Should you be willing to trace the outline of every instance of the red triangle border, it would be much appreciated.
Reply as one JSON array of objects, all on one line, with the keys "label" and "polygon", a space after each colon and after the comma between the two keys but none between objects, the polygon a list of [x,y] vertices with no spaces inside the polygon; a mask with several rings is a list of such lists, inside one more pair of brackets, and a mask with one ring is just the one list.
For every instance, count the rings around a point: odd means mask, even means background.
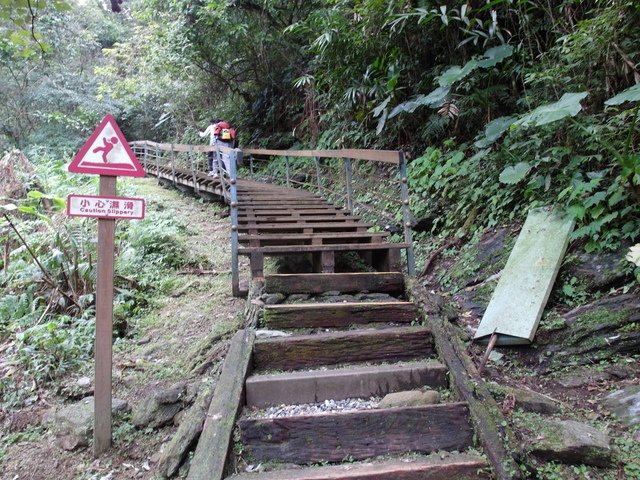
[{"label": "red triangle border", "polygon": [[[107,114],[75,156],[68,167],[68,172],[79,173],[94,174],[110,176],[120,176],[145,177],[145,171],[135,156],[123,134],[112,115]],[[110,123],[115,133],[125,150],[134,166],[126,165],[126,170],[123,164],[115,164],[119,166],[109,168],[101,165],[94,167],[88,167],[80,165],[97,138],[100,135],[107,123]]]}]

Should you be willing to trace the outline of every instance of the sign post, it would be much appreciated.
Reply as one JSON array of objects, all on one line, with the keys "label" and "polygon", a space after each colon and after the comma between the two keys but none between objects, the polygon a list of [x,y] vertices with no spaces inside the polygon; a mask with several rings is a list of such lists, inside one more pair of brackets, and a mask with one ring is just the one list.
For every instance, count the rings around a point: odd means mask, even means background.
[{"label": "sign post", "polygon": [[[95,367],[94,410],[94,453],[96,457],[110,448],[112,436],[112,365],[113,309],[114,244],[115,234],[115,219],[98,218],[98,236],[96,310]],[[112,176],[101,175],[99,191],[101,196],[116,196],[116,177]]]},{"label": "sign post", "polygon": [[145,172],[133,153],[115,121],[111,115],[107,115],[102,121],[74,158],[68,168],[70,172],[94,174],[100,175],[99,197],[83,195],[69,195],[67,202],[67,212],[69,216],[98,217],[98,251],[96,301],[95,375],[94,412],[94,457],[98,456],[110,448],[112,437],[112,343],[115,222],[116,218],[140,219],[144,218],[144,199],[116,198],[116,186],[117,176],[144,176]]}]

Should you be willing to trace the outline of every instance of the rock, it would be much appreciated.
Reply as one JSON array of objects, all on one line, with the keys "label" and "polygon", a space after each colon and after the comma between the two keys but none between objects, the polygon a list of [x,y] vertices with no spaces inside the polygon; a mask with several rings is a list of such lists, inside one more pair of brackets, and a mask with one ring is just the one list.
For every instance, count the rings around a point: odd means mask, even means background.
[{"label": "rock", "polygon": [[[58,446],[66,450],[72,450],[89,445],[89,439],[93,433],[94,403],[94,397],[87,397],[79,402],[57,409],[55,409],[46,416],[45,422],[52,423],[52,428],[56,435],[56,442]],[[129,405],[126,401],[114,398],[112,400],[112,413],[119,413],[127,411]]]},{"label": "rock", "polygon": [[286,337],[291,336],[291,333],[275,330],[259,329],[261,330],[256,330],[255,334],[257,339],[266,338],[275,338]]},{"label": "rock", "polygon": [[88,377],[80,377],[76,382],[77,386],[81,388],[89,388],[91,385],[91,379]]},{"label": "rock", "polygon": [[149,394],[133,409],[131,421],[135,425],[139,427],[145,427],[158,428],[171,422],[173,418],[183,407],[182,397],[186,392],[186,382],[180,382],[169,387],[153,391]]},{"label": "rock", "polygon": [[327,291],[320,294],[320,297],[331,297],[338,296],[342,293],[338,291]]},{"label": "rock", "polygon": [[577,255],[575,264],[568,269],[568,275],[576,276],[587,289],[592,291],[596,290],[600,290],[623,284],[629,278],[629,273],[625,272],[621,267],[620,262],[626,254],[627,248],[622,251],[610,253],[584,253]]},{"label": "rock", "polygon": [[611,379],[610,374],[604,372],[600,372],[587,368],[581,368],[569,373],[562,375],[558,378],[558,383],[565,388],[577,388],[605,381]]},{"label": "rock", "polygon": [[609,467],[614,463],[615,459],[614,451],[610,445],[610,438],[598,430],[586,424],[570,420],[563,421],[551,420],[544,420],[539,431],[535,432],[536,437],[532,440],[531,447],[532,454],[546,461],[556,461],[569,464],[582,464],[600,467]]},{"label": "rock", "polygon": [[296,303],[303,302],[309,299],[311,295],[307,294],[292,294],[287,297],[287,302],[290,303]]},{"label": "rock", "polygon": [[197,439],[202,431],[208,408],[214,393],[216,384],[214,383],[207,384],[200,390],[194,403],[185,413],[175,434],[159,455],[157,471],[162,475],[168,477],[174,476],[179,469],[181,465],[188,457],[189,450],[192,449]]},{"label": "rock", "polygon": [[355,295],[355,299],[359,301],[366,301],[387,302],[398,302],[399,300],[393,297],[388,294],[382,293],[361,293]]},{"label": "rock", "polygon": [[431,390],[423,391],[414,390],[410,391],[405,391],[387,394],[379,403],[379,408],[389,408],[405,406],[414,406],[435,404],[440,402],[440,396],[439,392]]},{"label": "rock", "polygon": [[356,301],[355,297],[351,295],[345,295],[327,296],[322,296],[318,299],[320,303],[351,303]]},{"label": "rock", "polygon": [[616,391],[605,397],[604,406],[616,416],[620,422],[629,427],[640,424],[640,386],[631,386],[624,389]]},{"label": "rock", "polygon": [[184,410],[180,410],[173,418],[173,423],[175,426],[179,426],[182,421],[183,420],[186,413],[186,411]]},{"label": "rock", "polygon": [[514,396],[516,407],[528,412],[544,414],[550,414],[559,413],[561,409],[561,404],[557,401],[549,397],[530,390],[526,390],[510,387],[506,389],[506,394],[510,394]]},{"label": "rock", "polygon": [[267,305],[273,305],[281,303],[286,299],[285,295],[281,293],[274,293],[272,294],[264,294],[259,298]]}]

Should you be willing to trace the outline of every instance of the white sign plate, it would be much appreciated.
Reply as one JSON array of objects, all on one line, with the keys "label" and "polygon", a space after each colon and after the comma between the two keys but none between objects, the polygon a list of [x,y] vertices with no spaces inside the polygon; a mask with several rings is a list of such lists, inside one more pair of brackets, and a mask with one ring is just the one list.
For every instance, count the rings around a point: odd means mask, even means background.
[{"label": "white sign plate", "polygon": [[133,220],[138,219],[143,219],[145,214],[145,199],[133,198],[80,195],[72,194],[67,197],[67,212],[68,216]]}]

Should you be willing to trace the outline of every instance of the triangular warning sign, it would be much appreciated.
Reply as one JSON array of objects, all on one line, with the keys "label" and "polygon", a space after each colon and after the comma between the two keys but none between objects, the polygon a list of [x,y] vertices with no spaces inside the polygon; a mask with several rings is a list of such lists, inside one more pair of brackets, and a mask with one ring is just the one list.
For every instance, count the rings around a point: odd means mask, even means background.
[{"label": "triangular warning sign", "polygon": [[111,115],[106,115],[93,133],[75,156],[68,168],[69,172],[117,176],[128,176],[141,177],[146,174],[135,156],[114,119]]}]

